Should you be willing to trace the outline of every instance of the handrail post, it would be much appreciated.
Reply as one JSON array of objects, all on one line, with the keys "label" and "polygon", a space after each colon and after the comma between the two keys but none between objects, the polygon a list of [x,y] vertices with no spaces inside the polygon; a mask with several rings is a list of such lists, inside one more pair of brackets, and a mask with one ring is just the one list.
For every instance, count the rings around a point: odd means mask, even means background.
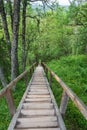
[{"label": "handrail post", "polygon": [[33,75],[35,65],[33,65],[32,67],[31,65],[30,72],[30,77],[32,77],[32,73]]},{"label": "handrail post", "polygon": [[12,90],[8,89],[7,90],[5,95],[8,106],[11,116],[13,117],[14,113],[15,115],[16,109],[16,108],[14,104],[14,100],[12,94]]},{"label": "handrail post", "polygon": [[50,71],[50,77],[49,82],[51,88],[52,86],[52,75]]},{"label": "handrail post", "polygon": [[34,66],[32,66],[32,74],[34,71]]},{"label": "handrail post", "polygon": [[63,117],[64,117],[66,111],[69,98],[66,92],[64,91],[63,90],[62,98],[60,106],[60,112]]},{"label": "handrail post", "polygon": [[24,78],[26,87],[28,86],[28,74],[26,74]]},{"label": "handrail post", "polygon": [[30,68],[30,77],[32,77],[32,68]]},{"label": "handrail post", "polygon": [[46,74],[48,80],[48,69],[46,67]]}]

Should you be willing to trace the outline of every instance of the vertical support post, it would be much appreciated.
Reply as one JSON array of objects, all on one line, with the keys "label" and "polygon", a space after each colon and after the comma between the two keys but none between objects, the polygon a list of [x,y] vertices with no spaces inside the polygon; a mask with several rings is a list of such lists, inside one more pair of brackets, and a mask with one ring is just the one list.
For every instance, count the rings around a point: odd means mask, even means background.
[{"label": "vertical support post", "polygon": [[46,74],[46,68],[43,63],[40,64],[43,66],[45,72]]},{"label": "vertical support post", "polygon": [[16,108],[14,104],[14,100],[12,95],[12,91],[8,89],[9,90],[7,90],[5,95],[8,106],[11,116],[13,116],[15,114],[16,110]]},{"label": "vertical support post", "polygon": [[32,70],[34,73],[34,66],[32,66]]},{"label": "vertical support post", "polygon": [[32,77],[32,68],[30,68],[30,77]]},{"label": "vertical support post", "polygon": [[46,67],[46,75],[48,79],[48,69]]},{"label": "vertical support post", "polygon": [[51,88],[52,86],[52,75],[50,71],[50,77],[49,82]]},{"label": "vertical support post", "polygon": [[64,91],[63,90],[62,98],[60,106],[60,112],[63,117],[64,117],[66,111],[69,98],[66,92]]},{"label": "vertical support post", "polygon": [[26,87],[28,86],[28,74],[26,74],[24,78]]}]

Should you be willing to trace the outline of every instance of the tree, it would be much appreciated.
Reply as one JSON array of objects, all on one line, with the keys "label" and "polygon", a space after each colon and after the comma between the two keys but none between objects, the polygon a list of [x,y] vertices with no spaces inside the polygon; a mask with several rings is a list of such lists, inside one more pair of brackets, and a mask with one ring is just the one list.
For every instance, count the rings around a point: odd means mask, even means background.
[{"label": "tree", "polygon": [[3,26],[5,34],[7,44],[9,53],[10,56],[11,52],[11,46],[10,35],[9,34],[7,21],[6,16],[5,9],[4,8],[4,4],[3,0],[0,0],[0,12],[2,19]]},{"label": "tree", "polygon": [[22,2],[23,6],[22,15],[22,69],[24,72],[26,65],[26,10],[27,4],[27,0],[23,0]]},{"label": "tree", "polygon": [[13,31],[13,14],[12,7],[11,0],[7,0],[9,12],[10,17],[11,21],[11,27]]},{"label": "tree", "polygon": [[20,14],[20,4],[21,0],[15,0],[14,3],[14,11],[13,15],[14,13],[13,18],[13,34],[12,39],[11,54],[11,78],[12,80],[16,78],[19,72],[18,56],[18,40],[19,28]]}]

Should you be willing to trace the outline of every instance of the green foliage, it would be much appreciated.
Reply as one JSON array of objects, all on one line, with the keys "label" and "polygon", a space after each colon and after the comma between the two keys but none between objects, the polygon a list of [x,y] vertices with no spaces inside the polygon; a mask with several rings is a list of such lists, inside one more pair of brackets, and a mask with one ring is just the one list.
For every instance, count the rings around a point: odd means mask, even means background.
[{"label": "green foliage", "polygon": [[[77,56],[73,56],[63,57],[59,59],[61,60],[52,60],[52,61],[48,63],[48,66],[60,77],[61,77],[62,80],[75,92],[84,103],[87,104],[87,78],[86,80],[87,74],[87,56],[85,55],[81,55]],[[72,102],[70,101],[67,108],[66,114],[64,120],[65,118],[65,122],[68,130],[84,130],[82,129],[86,130],[87,128],[87,123],[83,116],[80,113]],[[55,96],[56,100],[59,106],[62,92],[61,88],[53,79],[53,84],[52,89]]]}]

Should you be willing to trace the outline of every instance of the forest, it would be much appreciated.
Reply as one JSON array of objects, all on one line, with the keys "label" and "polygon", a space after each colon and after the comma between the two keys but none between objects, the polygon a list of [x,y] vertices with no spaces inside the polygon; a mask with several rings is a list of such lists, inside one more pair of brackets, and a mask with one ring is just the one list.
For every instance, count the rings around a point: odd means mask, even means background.
[{"label": "forest", "polygon": [[[87,105],[87,48],[87,0],[69,0],[70,6],[61,6],[57,1],[53,0],[0,0],[0,90],[5,87],[20,74],[30,67],[34,62],[38,62],[42,61],[46,63],[55,73],[59,75],[62,80],[74,91],[83,102]],[[70,102],[66,114],[64,118],[67,130],[87,130],[87,122],[71,101]],[[11,119],[6,103],[5,99],[0,99],[0,130],[7,130],[9,124]],[[26,88],[24,80],[21,80],[15,87],[13,91],[14,94],[16,107],[17,107]],[[52,89],[58,104],[60,103],[61,91],[59,87],[55,81],[53,81]],[[58,86],[58,88],[54,87]]]}]

